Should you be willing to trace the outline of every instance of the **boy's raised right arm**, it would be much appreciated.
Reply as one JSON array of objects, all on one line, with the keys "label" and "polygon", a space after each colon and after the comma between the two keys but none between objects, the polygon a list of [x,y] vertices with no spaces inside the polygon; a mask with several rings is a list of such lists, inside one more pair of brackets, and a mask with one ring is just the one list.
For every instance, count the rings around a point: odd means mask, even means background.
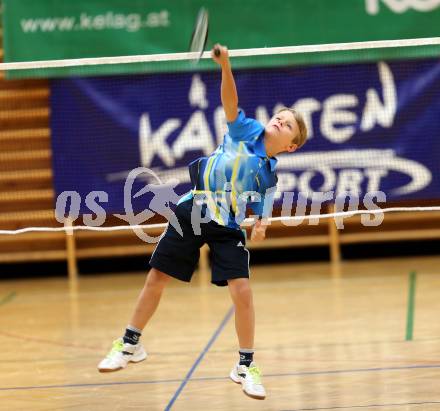
[{"label": "boy's raised right arm", "polygon": [[[211,52],[212,57],[215,62],[221,66],[222,73],[221,90],[221,99],[227,121],[231,123],[236,120],[238,113],[238,97],[235,83],[230,63],[227,47],[216,44]],[[218,49],[220,52],[219,56],[216,56],[214,50]]]}]

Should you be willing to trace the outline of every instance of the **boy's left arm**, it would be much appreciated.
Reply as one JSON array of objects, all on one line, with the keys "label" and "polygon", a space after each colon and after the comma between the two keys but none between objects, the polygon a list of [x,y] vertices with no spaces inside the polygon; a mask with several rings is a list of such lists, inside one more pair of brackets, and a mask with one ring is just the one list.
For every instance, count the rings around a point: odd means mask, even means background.
[{"label": "boy's left arm", "polygon": [[276,192],[276,185],[266,190],[265,194],[261,196],[259,202],[251,203],[251,208],[259,218],[255,223],[252,229],[251,236],[251,241],[263,241],[266,236],[266,231],[267,227],[270,223],[269,218],[272,214],[275,194]]},{"label": "boy's left arm", "polygon": [[262,241],[265,239],[266,235],[266,231],[268,223],[268,219],[267,218],[264,218],[257,220],[252,229],[251,236],[251,241]]}]

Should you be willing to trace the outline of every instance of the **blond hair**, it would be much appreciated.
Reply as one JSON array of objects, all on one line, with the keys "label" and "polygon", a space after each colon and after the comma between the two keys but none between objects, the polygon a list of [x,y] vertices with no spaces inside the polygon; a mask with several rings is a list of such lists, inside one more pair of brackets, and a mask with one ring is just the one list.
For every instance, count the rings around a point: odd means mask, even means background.
[{"label": "blond hair", "polygon": [[277,111],[277,114],[284,111],[288,111],[292,113],[298,125],[299,130],[299,134],[296,137],[294,143],[300,148],[306,143],[307,137],[307,129],[306,124],[303,117],[299,112],[294,109],[286,107],[284,107]]}]

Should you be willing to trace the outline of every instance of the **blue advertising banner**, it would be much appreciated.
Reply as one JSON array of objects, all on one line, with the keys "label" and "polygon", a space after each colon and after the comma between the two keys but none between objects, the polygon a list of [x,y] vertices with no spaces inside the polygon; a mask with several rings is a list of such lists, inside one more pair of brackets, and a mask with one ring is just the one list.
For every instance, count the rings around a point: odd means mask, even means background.
[{"label": "blue advertising banner", "polygon": [[[356,193],[360,196],[370,191],[383,191],[388,201],[416,199],[440,199],[440,62],[437,58],[424,60],[280,69],[244,70],[235,72],[240,104],[247,116],[256,118],[264,124],[280,106],[293,107],[303,113],[309,128],[309,141],[299,152],[279,156],[277,202],[281,204],[285,192],[313,192]],[[57,195],[67,190],[79,193],[82,213],[91,213],[85,199],[90,192],[102,191],[108,194],[96,200],[108,213],[124,213],[124,185],[129,172],[139,166],[153,170],[151,175],[139,175],[131,188],[133,195],[148,183],[155,183],[157,175],[164,182],[179,181],[176,191],[180,196],[191,188],[187,164],[198,157],[210,154],[222,141],[226,125],[220,99],[220,72],[201,73],[182,73],[92,78],[57,79],[51,81],[53,162]],[[152,196],[147,193],[133,200],[133,211],[145,210]]]}]

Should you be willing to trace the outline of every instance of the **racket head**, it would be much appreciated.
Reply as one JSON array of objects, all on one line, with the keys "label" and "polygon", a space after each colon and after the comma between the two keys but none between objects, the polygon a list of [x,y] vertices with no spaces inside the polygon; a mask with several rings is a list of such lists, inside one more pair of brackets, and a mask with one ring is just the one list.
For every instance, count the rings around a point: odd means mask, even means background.
[{"label": "racket head", "polygon": [[194,63],[198,63],[205,49],[208,37],[209,25],[209,18],[207,9],[202,7],[199,11],[197,17],[192,34],[189,49],[190,53],[191,52],[197,53],[196,56],[192,61]]}]

